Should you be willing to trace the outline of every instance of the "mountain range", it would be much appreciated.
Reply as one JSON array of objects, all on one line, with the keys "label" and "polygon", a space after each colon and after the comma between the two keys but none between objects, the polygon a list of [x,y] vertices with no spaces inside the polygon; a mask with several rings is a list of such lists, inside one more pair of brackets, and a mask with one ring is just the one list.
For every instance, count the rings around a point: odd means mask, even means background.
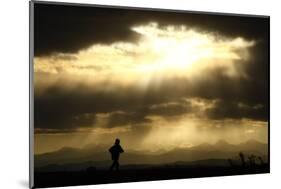
[{"label": "mountain range", "polygon": [[[172,150],[159,153],[153,153],[141,151],[127,151],[121,155],[120,162],[121,165],[130,165],[139,166],[165,164],[179,164],[182,162],[204,163],[222,164],[227,163],[226,159],[230,158],[235,160],[238,159],[238,155],[241,151],[246,155],[254,155],[262,157],[267,162],[268,145],[254,140],[250,140],[246,142],[238,144],[230,144],[223,140],[221,140],[213,144],[205,143],[195,146],[187,148],[176,148]],[[107,146],[88,145],[81,149],[75,148],[65,147],[57,151],[43,154],[35,155],[34,159],[35,169],[40,171],[49,170],[55,170],[53,171],[62,170],[85,169],[88,167],[94,167],[98,168],[107,167],[112,163],[110,157]]]}]

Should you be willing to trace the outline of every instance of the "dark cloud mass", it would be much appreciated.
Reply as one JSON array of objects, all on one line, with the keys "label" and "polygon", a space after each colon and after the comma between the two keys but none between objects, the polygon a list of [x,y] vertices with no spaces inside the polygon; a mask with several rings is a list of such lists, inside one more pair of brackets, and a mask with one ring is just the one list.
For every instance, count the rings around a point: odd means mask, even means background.
[{"label": "dark cloud mass", "polygon": [[[257,44],[250,48],[251,58],[242,69],[236,63],[237,69],[245,73],[246,77],[231,78],[226,75],[223,68],[209,70],[209,74],[197,76],[191,79],[181,78],[165,79],[159,84],[150,83],[144,91],[140,91],[135,85],[125,88],[121,86],[114,86],[109,90],[99,90],[106,86],[110,88],[111,83],[102,83],[97,86],[78,82],[74,87],[68,87],[64,80],[59,79],[43,93],[39,94],[35,87],[34,107],[35,129],[45,129],[48,134],[56,131],[49,129],[56,129],[65,132],[69,132],[81,127],[96,126],[98,114],[109,114],[107,126],[110,128],[129,124],[136,125],[140,123],[148,125],[151,121],[148,116],[174,116],[194,112],[193,105],[181,99],[192,99],[196,98],[210,100],[215,100],[214,106],[205,112],[209,119],[223,119],[230,118],[237,119],[246,118],[250,119],[268,121],[269,103],[269,56],[268,52],[269,46],[269,19],[262,17],[246,17],[211,15],[207,14],[170,12],[166,13],[148,10],[117,9],[86,7],[79,7],[56,5],[35,4],[35,57],[45,56],[57,53],[73,53],[97,43],[109,44],[115,41],[135,41],[140,37],[129,28],[134,25],[154,21],[162,25],[171,24],[175,25],[184,24],[199,28],[207,32],[213,32],[227,36],[237,36],[256,40]],[[36,73],[36,77],[41,78],[56,77],[51,74]],[[76,57],[62,55],[55,58],[72,59]],[[44,131],[38,130],[38,134]]]},{"label": "dark cloud mass", "polygon": [[166,116],[170,117],[171,116],[175,116],[192,112],[192,106],[190,102],[182,101],[182,103],[175,103],[175,102],[164,104],[154,105],[150,107],[148,112],[150,116],[151,115],[155,115]]},{"label": "dark cloud mass", "polygon": [[131,124],[136,125],[139,123],[150,123],[150,120],[145,118],[145,114],[143,112],[139,111],[140,112],[127,113],[117,112],[113,113],[110,115],[108,120],[109,120],[108,124],[107,124],[109,127],[120,126]]},{"label": "dark cloud mass", "polygon": [[207,112],[208,117],[214,119],[225,119],[229,118],[233,119],[248,118],[252,119],[257,120],[267,121],[267,117],[268,117],[266,108],[261,104],[253,105],[253,106],[233,101],[230,101],[220,100],[215,103],[215,107],[208,109]]},{"label": "dark cloud mass", "polygon": [[35,39],[34,43],[35,47],[35,55],[40,56],[59,52],[72,53],[96,43],[100,43],[109,44],[116,41],[136,41],[139,36],[134,32],[130,30],[130,27],[139,24],[147,23],[152,21],[164,25],[172,24],[175,25],[185,25],[199,28],[208,32],[214,32],[228,36],[241,36],[250,39],[263,39],[268,33],[268,19],[261,17],[248,17],[226,16],[210,14],[192,13],[186,13],[178,11],[162,12],[158,11],[109,8],[76,6],[70,6],[46,4],[35,4],[35,12],[34,29]]}]

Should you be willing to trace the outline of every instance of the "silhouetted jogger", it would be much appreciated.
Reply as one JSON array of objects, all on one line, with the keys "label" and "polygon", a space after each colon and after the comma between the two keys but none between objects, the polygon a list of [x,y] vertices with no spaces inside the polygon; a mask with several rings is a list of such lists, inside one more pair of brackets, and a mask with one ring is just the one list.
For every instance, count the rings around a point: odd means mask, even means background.
[{"label": "silhouetted jogger", "polygon": [[111,154],[111,155],[113,162],[110,168],[111,172],[115,167],[118,172],[119,168],[119,164],[118,160],[119,160],[120,153],[123,153],[124,151],[120,145],[120,141],[121,140],[117,139],[116,138],[115,143],[109,150],[109,151]]}]

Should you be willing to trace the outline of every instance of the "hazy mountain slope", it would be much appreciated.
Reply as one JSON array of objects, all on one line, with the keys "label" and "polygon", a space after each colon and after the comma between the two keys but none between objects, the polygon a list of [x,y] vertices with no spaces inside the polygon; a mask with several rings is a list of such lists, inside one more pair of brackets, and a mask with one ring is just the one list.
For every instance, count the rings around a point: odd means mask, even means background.
[{"label": "hazy mountain slope", "polygon": [[[160,164],[176,162],[181,162],[195,161],[209,159],[224,159],[237,157],[239,152],[242,152],[246,154],[254,154],[260,156],[267,156],[268,145],[253,140],[236,145],[232,145],[224,141],[219,141],[213,145],[209,144],[203,144],[189,148],[178,148],[161,154],[155,155],[150,154],[152,153],[139,152],[137,153],[128,151],[123,154],[122,155],[120,160],[121,164]],[[92,166],[102,166],[110,164],[110,155],[108,151],[106,146],[93,146],[89,145],[82,149],[68,148],[63,148],[57,151],[45,154],[35,155],[35,167],[50,166],[57,166],[65,164],[81,164],[85,162]]]}]

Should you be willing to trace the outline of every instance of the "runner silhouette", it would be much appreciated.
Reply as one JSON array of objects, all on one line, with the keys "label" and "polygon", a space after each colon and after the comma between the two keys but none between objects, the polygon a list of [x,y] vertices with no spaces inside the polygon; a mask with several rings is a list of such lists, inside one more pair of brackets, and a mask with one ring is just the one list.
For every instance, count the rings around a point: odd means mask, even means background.
[{"label": "runner silhouette", "polygon": [[118,162],[120,154],[121,153],[125,152],[124,151],[120,145],[120,141],[118,138],[115,140],[115,144],[109,149],[109,151],[111,154],[111,155],[113,162],[110,168],[110,171],[112,171],[115,167],[117,172],[118,170],[119,172],[119,160]]}]

